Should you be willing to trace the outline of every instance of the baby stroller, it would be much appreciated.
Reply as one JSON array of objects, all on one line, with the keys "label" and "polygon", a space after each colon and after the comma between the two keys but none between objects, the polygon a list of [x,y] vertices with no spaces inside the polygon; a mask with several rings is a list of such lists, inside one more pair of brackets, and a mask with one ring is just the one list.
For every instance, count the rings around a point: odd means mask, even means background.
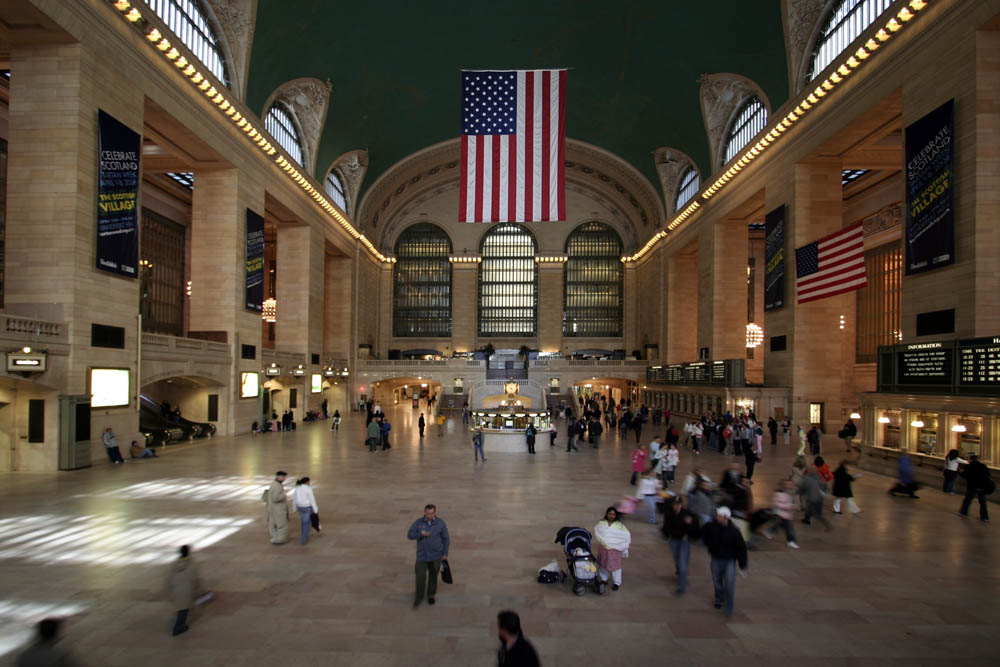
[{"label": "baby stroller", "polygon": [[[558,532],[555,542],[563,545],[566,556],[568,575],[572,581],[574,593],[579,596],[584,595],[587,587],[592,587],[599,595],[604,593],[606,586],[599,578],[596,558],[591,551],[591,544],[592,536],[586,529],[578,527],[563,527]],[[564,571],[562,578],[564,582],[567,575]]]}]

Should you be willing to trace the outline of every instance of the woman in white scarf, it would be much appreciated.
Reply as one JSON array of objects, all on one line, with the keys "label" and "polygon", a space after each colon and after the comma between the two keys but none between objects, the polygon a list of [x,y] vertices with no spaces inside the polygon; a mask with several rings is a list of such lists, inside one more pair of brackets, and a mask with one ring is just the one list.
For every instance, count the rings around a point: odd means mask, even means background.
[{"label": "woman in white scarf", "polygon": [[610,573],[613,578],[612,590],[618,590],[622,582],[622,557],[627,557],[631,539],[630,532],[620,519],[616,507],[610,507],[606,510],[605,517],[594,527],[594,534],[599,546],[597,556],[600,577],[603,582],[607,582]]}]

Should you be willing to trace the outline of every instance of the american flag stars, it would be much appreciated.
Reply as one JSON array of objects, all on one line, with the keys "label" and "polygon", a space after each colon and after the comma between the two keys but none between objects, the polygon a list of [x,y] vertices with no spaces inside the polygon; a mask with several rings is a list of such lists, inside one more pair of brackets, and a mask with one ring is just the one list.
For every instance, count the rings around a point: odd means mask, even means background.
[{"label": "american flag stars", "polygon": [[515,72],[484,71],[463,73],[463,135],[493,135],[512,134],[516,133],[517,111],[517,81]]}]

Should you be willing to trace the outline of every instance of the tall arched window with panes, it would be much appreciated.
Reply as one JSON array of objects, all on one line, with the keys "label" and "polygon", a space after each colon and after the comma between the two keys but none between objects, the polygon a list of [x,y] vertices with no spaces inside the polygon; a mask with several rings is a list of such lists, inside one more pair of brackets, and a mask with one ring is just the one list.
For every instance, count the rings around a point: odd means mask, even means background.
[{"label": "tall arched window with panes", "polygon": [[395,247],[396,261],[393,268],[393,336],[398,337],[450,337],[452,329],[451,298],[452,279],[450,258],[452,246],[448,235],[439,227],[430,223],[418,223],[407,228],[397,240]]},{"label": "tall arched window with panes", "polygon": [[692,166],[689,166],[683,173],[679,181],[674,208],[675,212],[679,212],[697,192],[700,186],[700,179],[698,171]]},{"label": "tall arched window with panes", "polygon": [[726,138],[723,164],[727,163],[749,144],[751,139],[759,133],[767,124],[767,109],[757,96],[751,96],[740,106],[735,114]]},{"label": "tall arched window with panes", "polygon": [[592,221],[579,226],[567,238],[565,248],[567,259],[565,267],[563,325],[564,336],[587,337],[620,337],[622,333],[623,307],[623,266],[621,261],[622,243],[619,234],[608,225],[600,222]]},{"label": "tall arched window with panes", "polygon": [[812,81],[833,62],[836,57],[842,53],[892,4],[894,0],[841,0],[833,5],[817,38],[810,61],[810,68],[807,74],[806,82]]},{"label": "tall arched window with panes", "polygon": [[537,267],[534,259],[537,245],[533,235],[521,225],[510,223],[494,225],[482,239],[480,249],[482,260],[479,269],[478,304],[478,335],[482,337],[534,337],[537,332]]},{"label": "tall arched window with panes", "polygon": [[199,0],[146,0],[151,9],[211,72],[221,82],[228,87],[230,82],[223,55],[219,42],[208,20]]},{"label": "tall arched window with panes", "polygon": [[335,169],[331,169],[325,181],[325,189],[327,194],[333,203],[346,213],[349,213],[347,209],[347,203],[346,194],[342,180]]},{"label": "tall arched window with panes", "polygon": [[300,165],[303,165],[303,152],[299,132],[293,120],[291,112],[280,102],[274,102],[265,116],[265,128],[284,150],[288,156]]}]

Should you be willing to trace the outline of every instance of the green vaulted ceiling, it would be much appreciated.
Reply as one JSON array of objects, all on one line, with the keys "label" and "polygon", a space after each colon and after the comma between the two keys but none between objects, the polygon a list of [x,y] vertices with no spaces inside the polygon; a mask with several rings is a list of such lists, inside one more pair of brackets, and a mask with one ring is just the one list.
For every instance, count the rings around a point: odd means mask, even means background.
[{"label": "green vaulted ceiling", "polygon": [[275,88],[294,78],[312,77],[333,82],[330,105],[316,165],[318,179],[335,159],[351,149],[368,149],[370,162],[364,189],[395,162],[420,149],[460,135],[460,69],[526,69],[568,67],[567,136],[601,146],[630,162],[654,184],[658,183],[651,153],[658,146],[672,146],[692,156],[705,176],[710,172],[709,149],[700,108],[698,76],[708,73],[732,72],[756,81],[776,108],[789,97],[780,0],[633,0],[629,1],[509,0],[502,2],[418,2],[394,0],[365,2],[259,0],[246,101],[259,111]]}]

